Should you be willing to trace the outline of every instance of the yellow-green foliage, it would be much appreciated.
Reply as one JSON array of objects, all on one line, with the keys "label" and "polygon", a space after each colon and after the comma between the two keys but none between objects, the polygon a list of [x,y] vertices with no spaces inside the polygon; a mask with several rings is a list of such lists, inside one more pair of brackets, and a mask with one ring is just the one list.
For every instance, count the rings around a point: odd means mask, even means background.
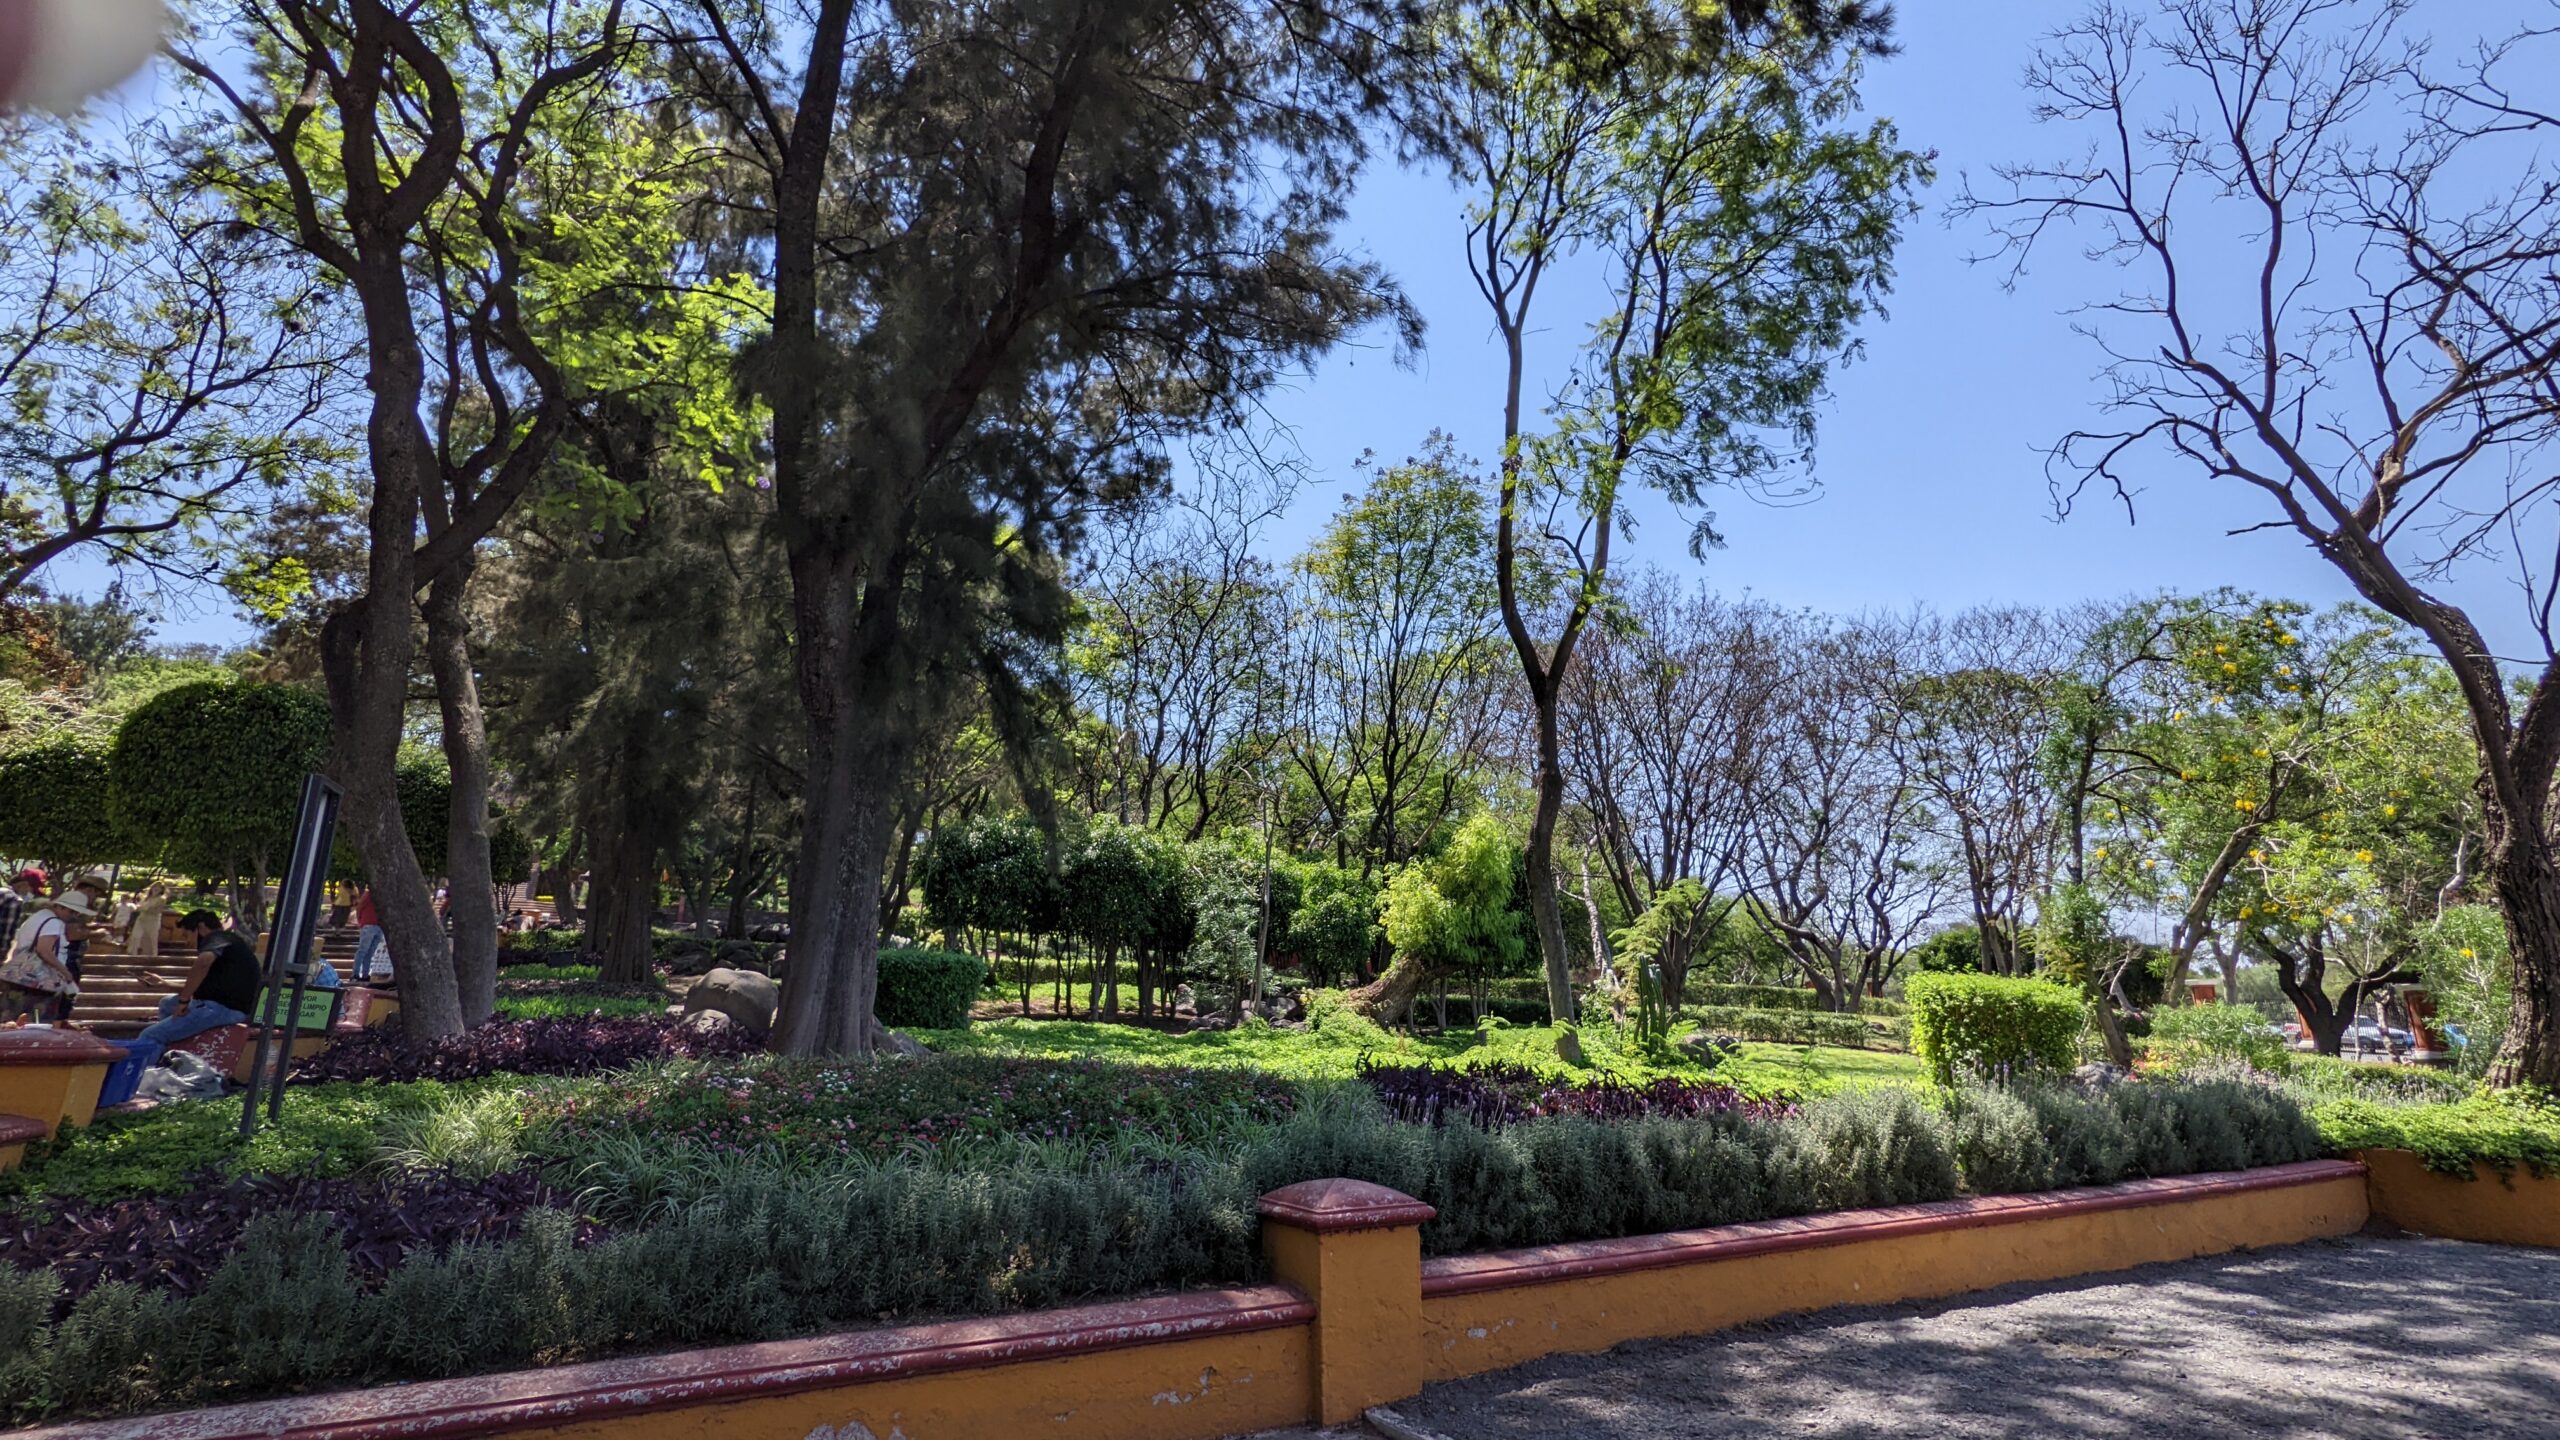
[{"label": "yellow-green foliage", "polygon": [[1915,975],[1908,984],[1913,1050],[1928,1063],[1940,1084],[1952,1084],[1961,1070],[1996,1075],[2034,1069],[2069,1070],[2085,1018],[2085,1003],[2076,991],[2039,979],[1942,972]]}]

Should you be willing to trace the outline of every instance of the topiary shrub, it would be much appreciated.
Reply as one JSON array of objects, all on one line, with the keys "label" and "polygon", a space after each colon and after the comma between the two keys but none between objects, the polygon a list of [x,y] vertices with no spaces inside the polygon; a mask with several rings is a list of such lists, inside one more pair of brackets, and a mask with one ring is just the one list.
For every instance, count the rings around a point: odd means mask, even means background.
[{"label": "topiary shrub", "polygon": [[882,1024],[894,1028],[954,1029],[968,1025],[970,1008],[986,982],[986,966],[978,957],[945,950],[900,947],[881,949],[874,1012]]},{"label": "topiary shrub", "polygon": [[2085,1016],[2084,1000],[2075,991],[2043,980],[1960,973],[1937,973],[1912,976],[1907,991],[1911,1012],[1911,1042],[1915,1052],[1930,1064],[1940,1085],[1953,1085],[1960,1070],[2000,1076],[2041,1069],[2061,1071],[2071,1068]]}]

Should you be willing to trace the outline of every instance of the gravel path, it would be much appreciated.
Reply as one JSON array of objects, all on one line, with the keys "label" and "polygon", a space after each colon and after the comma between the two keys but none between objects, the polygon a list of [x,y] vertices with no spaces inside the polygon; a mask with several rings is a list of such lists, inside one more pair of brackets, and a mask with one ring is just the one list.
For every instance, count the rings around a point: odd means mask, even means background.
[{"label": "gravel path", "polygon": [[[1604,1355],[1552,1358],[1507,1372],[1436,1386],[1394,1409],[1409,1424],[1450,1440],[1567,1437],[1577,1440],[2041,1440],[2051,1437],[2141,1437],[2150,1440],[2272,1436],[2290,1440],[2545,1440],[2560,1435],[2560,1253],[2423,1239],[2364,1237],[2172,1264],[2060,1284],[2012,1286],[1953,1301],[1829,1311],[1686,1340],[1630,1343]],[[1271,1432],[1260,1440],[1368,1439],[1369,1430]]]}]

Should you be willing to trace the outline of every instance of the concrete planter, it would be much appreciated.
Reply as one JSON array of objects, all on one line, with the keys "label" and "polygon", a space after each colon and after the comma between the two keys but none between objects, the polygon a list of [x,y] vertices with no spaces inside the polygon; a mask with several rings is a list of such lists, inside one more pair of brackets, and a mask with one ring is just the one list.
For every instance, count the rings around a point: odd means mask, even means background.
[{"label": "concrete planter", "polygon": [[2475,1163],[2472,1179],[2426,1169],[2418,1155],[2406,1150],[2364,1150],[2357,1157],[2367,1166],[2372,1211],[2406,1229],[2431,1236],[2497,1244],[2560,1248],[2560,1176],[2537,1176],[2525,1169],[2504,1178],[2488,1166]]}]

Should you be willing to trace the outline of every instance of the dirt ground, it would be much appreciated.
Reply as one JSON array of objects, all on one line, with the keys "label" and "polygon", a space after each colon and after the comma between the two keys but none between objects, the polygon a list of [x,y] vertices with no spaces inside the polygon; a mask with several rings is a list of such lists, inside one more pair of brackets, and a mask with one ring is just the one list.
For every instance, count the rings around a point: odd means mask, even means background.
[{"label": "dirt ground", "polygon": [[[1947,1302],[1830,1311],[1687,1340],[1633,1343],[1602,1355],[1554,1358],[1507,1372],[1436,1386],[1394,1410],[1410,1432],[1457,1440],[1570,1437],[1574,1440],[2049,1440],[2053,1437],[2142,1437],[2147,1440],[2260,1437],[2307,1440],[2549,1440],[2560,1435],[2560,1253],[2422,1239],[2367,1237],[2138,1269],[2064,1284],[2014,1286]],[[1258,1440],[1348,1440],[1378,1433],[1362,1429],[1271,1432]]]}]

